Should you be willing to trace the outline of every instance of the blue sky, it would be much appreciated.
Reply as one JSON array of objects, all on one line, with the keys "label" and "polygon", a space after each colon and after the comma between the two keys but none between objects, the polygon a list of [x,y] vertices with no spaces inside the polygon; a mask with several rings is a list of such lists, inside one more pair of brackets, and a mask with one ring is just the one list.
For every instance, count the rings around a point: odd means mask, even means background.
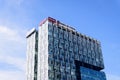
[{"label": "blue sky", "polygon": [[101,41],[102,50],[104,59],[105,67],[104,71],[106,72],[108,80],[120,80],[120,29],[120,0],[58,0],[8,0],[0,0],[0,76],[1,80],[6,80],[10,79],[15,80],[25,80],[25,69],[26,63],[25,65],[26,59],[26,42],[25,35],[27,31],[34,27],[38,28],[40,21],[49,16],[59,20],[64,23],[72,26],[78,31]]}]

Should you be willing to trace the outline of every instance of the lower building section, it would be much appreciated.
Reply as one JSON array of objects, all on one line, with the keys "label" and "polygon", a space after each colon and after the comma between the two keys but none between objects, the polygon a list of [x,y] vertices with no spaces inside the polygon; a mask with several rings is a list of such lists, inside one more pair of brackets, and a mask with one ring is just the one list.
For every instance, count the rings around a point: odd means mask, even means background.
[{"label": "lower building section", "polygon": [[101,71],[98,71],[84,67],[80,66],[80,72],[81,80],[106,80],[105,73]]},{"label": "lower building section", "polygon": [[75,59],[74,63],[75,61],[75,65],[73,68],[73,65],[68,66],[70,65],[66,63],[64,64],[61,63],[63,62],[54,60],[51,58],[47,59],[50,61],[48,61],[49,65],[49,67],[48,71],[49,69],[48,74],[49,80],[106,80],[106,78],[105,73],[97,68],[94,67],[85,63],[79,62],[81,61],[76,61]]}]

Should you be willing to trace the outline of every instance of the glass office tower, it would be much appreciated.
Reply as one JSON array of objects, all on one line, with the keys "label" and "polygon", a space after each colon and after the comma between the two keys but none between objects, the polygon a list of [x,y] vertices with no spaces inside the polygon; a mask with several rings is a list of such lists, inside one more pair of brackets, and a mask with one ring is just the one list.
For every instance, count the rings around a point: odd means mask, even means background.
[{"label": "glass office tower", "polygon": [[39,29],[38,31],[34,29],[34,30],[29,32],[27,35],[27,67],[27,80],[106,80],[105,73],[102,71],[100,70],[104,69],[103,56],[102,57],[101,45],[99,41],[85,35],[78,32],[73,28],[72,27],[62,23],[61,22],[50,17],[46,18],[48,19],[43,20],[40,24]]}]

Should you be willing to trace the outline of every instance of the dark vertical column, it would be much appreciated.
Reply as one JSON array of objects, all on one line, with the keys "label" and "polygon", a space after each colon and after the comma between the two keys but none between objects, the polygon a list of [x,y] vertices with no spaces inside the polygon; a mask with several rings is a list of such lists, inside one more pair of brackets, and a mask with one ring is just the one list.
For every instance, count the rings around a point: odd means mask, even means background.
[{"label": "dark vertical column", "polygon": [[36,32],[35,41],[35,54],[34,58],[35,56],[34,60],[35,58],[34,63],[34,80],[37,80],[37,75],[38,63],[38,32]]},{"label": "dark vertical column", "polygon": [[75,60],[75,64],[76,70],[75,69],[76,77],[77,80],[81,80],[81,78],[80,73],[81,75],[80,70],[80,65],[79,61]]}]

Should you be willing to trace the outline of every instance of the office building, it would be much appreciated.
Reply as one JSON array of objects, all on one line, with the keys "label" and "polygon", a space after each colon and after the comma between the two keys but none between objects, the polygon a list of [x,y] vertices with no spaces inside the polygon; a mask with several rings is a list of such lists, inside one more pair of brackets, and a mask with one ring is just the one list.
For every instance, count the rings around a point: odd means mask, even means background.
[{"label": "office building", "polygon": [[72,27],[61,22],[57,20],[50,17],[47,18],[40,23],[38,31],[37,30],[33,28],[32,30],[28,32],[26,36],[27,40],[27,80],[106,80],[106,78],[105,74],[102,70],[104,69],[103,57],[102,54],[101,45],[99,41],[94,39],[90,37],[80,33]]}]

